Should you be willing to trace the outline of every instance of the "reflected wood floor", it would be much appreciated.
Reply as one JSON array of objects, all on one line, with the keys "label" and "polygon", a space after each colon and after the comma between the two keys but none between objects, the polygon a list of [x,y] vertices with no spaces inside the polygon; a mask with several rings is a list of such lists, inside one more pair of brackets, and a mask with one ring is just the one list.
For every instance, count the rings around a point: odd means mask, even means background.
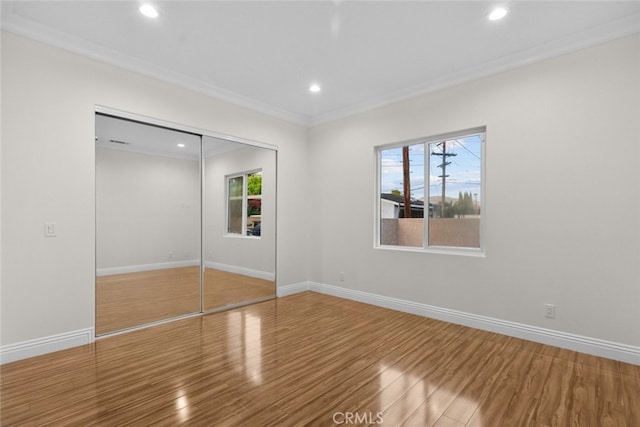
[{"label": "reflected wood floor", "polygon": [[204,306],[205,310],[222,307],[248,301],[267,298],[275,296],[275,282],[243,275],[210,268],[206,268],[204,274]]},{"label": "reflected wood floor", "polygon": [[[96,277],[96,331],[98,335],[169,318],[200,312],[200,279],[198,266],[193,266]],[[238,274],[207,268],[204,275],[204,302],[205,310],[268,297],[275,295],[275,283],[268,281]]]},{"label": "reflected wood floor", "polygon": [[[1,425],[6,426],[75,425],[123,426],[177,425],[202,426],[316,426],[377,424],[387,426],[640,426],[640,367],[315,293],[304,293],[204,316],[191,318],[102,339],[92,344],[1,366]],[[347,415],[353,423],[344,424]]]}]

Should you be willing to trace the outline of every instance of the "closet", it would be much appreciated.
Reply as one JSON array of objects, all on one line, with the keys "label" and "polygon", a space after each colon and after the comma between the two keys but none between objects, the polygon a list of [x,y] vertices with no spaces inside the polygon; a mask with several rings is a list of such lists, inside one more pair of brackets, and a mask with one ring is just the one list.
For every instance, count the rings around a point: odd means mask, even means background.
[{"label": "closet", "polygon": [[96,113],[95,159],[96,215],[96,336],[275,298],[276,264],[276,199],[277,147],[270,145],[99,107]]}]

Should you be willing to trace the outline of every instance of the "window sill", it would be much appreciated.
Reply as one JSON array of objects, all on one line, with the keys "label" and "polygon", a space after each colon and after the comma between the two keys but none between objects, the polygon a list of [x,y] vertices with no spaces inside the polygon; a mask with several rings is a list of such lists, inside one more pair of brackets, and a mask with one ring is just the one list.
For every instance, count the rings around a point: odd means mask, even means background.
[{"label": "window sill", "polygon": [[245,239],[256,240],[260,240],[262,236],[245,235],[229,233],[228,233],[224,235],[224,237],[229,238]]},{"label": "window sill", "polygon": [[403,246],[377,245],[373,249],[406,252],[416,252],[420,253],[444,255],[464,256],[486,258],[486,255],[483,249],[477,248],[466,248],[444,247],[434,247],[424,248]]}]

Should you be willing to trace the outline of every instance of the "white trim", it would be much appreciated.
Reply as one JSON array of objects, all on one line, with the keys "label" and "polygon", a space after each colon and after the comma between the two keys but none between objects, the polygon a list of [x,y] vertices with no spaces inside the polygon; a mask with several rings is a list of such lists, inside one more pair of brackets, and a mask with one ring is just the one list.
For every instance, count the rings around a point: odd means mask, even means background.
[{"label": "white trim", "polygon": [[440,77],[429,80],[424,83],[354,105],[314,116],[296,113],[227,90],[201,80],[116,51],[31,21],[14,13],[12,4],[3,2],[1,29],[25,37],[137,73],[186,88],[233,104],[304,126],[315,126],[439,90],[449,87],[565,54],[640,32],[640,23],[639,14],[630,15],[553,41],[536,46]]},{"label": "white trim", "polygon": [[634,14],[546,43],[516,52],[481,64],[456,71],[440,77],[425,81],[424,83],[388,94],[382,99],[370,100],[311,117],[308,125],[312,127],[379,108],[458,85],[546,60],[557,57],[621,38],[640,32],[640,14]]},{"label": "white trim", "polygon": [[[473,257],[486,258],[486,254],[482,249],[478,248],[452,247],[444,247],[430,246],[425,248],[394,245],[379,245],[372,248],[375,250],[384,250],[408,252],[426,253],[444,255],[466,256]],[[481,220],[481,229],[483,223]],[[426,230],[429,227],[425,227]]]},{"label": "white trim", "polygon": [[10,363],[11,362],[57,351],[92,343],[94,340],[94,328],[87,328],[79,330],[63,333],[7,345],[0,347],[0,364]]},{"label": "white trim", "polygon": [[[374,218],[374,249],[429,253],[444,255],[471,256],[485,258],[486,254],[484,237],[485,233],[486,190],[486,126],[483,125],[458,131],[449,132],[431,136],[396,142],[375,146]],[[431,145],[455,139],[463,139],[477,136],[481,137],[480,146],[480,192],[481,196],[479,222],[479,247],[462,247],[429,245],[430,202],[432,196],[429,185],[424,185],[424,201],[423,212],[425,220],[423,224],[423,246],[415,246],[385,245],[381,243],[382,210],[380,205],[385,200],[381,198],[382,190],[382,151],[409,146],[423,145],[424,149],[424,176],[428,176],[431,165],[431,156],[432,150]]]},{"label": "white trim", "polygon": [[232,273],[239,274],[255,278],[272,281],[275,281],[275,273],[251,269],[246,267],[224,264],[211,261],[205,261],[204,264],[206,268],[210,268]]},{"label": "white trim", "polygon": [[158,263],[137,265],[121,266],[117,267],[97,268],[96,271],[96,276],[100,277],[119,274],[124,274],[148,271],[168,269],[185,267],[198,266],[200,265],[200,261],[196,259],[192,260],[177,261]]},{"label": "white trim", "polygon": [[1,29],[48,45],[53,46],[108,64],[136,73],[198,92],[205,95],[296,124],[309,125],[309,118],[305,115],[290,112],[272,105],[222,88],[194,77],[162,67],[150,62],[124,54],[116,50],[102,46],[21,17],[13,12],[11,3],[2,1],[3,10],[2,16]]},{"label": "white trim", "polygon": [[95,105],[95,113],[118,118],[179,131],[196,135],[204,136],[227,141],[240,143],[246,145],[277,151],[279,146],[272,144],[234,136],[208,130],[203,128],[199,128],[156,118],[100,105]]},{"label": "white trim", "polygon": [[[96,269],[96,276],[100,277],[118,274],[124,274],[149,271],[184,267],[199,266],[201,261],[196,260],[190,260],[138,265],[123,266],[119,267],[100,268]],[[251,269],[244,267],[225,264],[209,261],[204,262],[205,267],[243,275],[247,276],[271,281],[275,281],[275,273]]]},{"label": "white trim", "polygon": [[[277,287],[277,296],[282,297],[310,290],[316,292],[431,318],[523,339],[638,365],[640,365],[640,347],[633,346],[517,323],[409,301],[315,282],[302,282]],[[0,364],[8,363],[19,360],[91,343],[95,340],[93,327],[21,342],[0,347]],[[158,322],[127,330],[140,329],[164,322]],[[193,317],[201,315],[201,313],[195,313],[184,317]]]},{"label": "white trim", "polygon": [[438,307],[415,302],[355,290],[319,283],[309,282],[309,290],[325,294],[431,318],[478,329],[580,352],[633,364],[640,365],[640,347],[623,344],[524,324]]},{"label": "white trim", "polygon": [[186,319],[196,317],[201,317],[204,313],[200,312],[196,312],[160,320],[147,323],[140,325],[125,328],[107,332],[106,332],[99,335],[94,339],[99,340],[109,337],[123,334],[134,331],[146,329],[152,327]]},{"label": "white trim", "polygon": [[277,297],[271,294],[270,296],[262,297],[254,299],[244,301],[237,303],[230,304],[209,309],[206,309],[201,315],[205,315],[227,311],[232,309],[239,308],[259,303],[273,300]]},{"label": "white trim", "polygon": [[288,285],[278,286],[276,290],[277,297],[284,297],[295,294],[303,292],[310,290],[311,282],[302,282]]}]

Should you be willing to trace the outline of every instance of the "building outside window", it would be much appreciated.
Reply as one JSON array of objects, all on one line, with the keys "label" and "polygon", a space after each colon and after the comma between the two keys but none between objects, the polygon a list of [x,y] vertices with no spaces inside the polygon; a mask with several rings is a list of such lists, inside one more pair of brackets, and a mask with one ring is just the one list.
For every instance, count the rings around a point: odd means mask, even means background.
[{"label": "building outside window", "polygon": [[260,236],[261,226],[262,182],[262,170],[246,173],[227,176],[227,233],[232,234],[245,236]]},{"label": "building outside window", "polygon": [[477,128],[471,130],[415,140],[376,148],[378,198],[376,202],[377,228],[376,247],[431,251],[452,250],[459,253],[482,254],[483,226],[484,160],[485,128]]}]

